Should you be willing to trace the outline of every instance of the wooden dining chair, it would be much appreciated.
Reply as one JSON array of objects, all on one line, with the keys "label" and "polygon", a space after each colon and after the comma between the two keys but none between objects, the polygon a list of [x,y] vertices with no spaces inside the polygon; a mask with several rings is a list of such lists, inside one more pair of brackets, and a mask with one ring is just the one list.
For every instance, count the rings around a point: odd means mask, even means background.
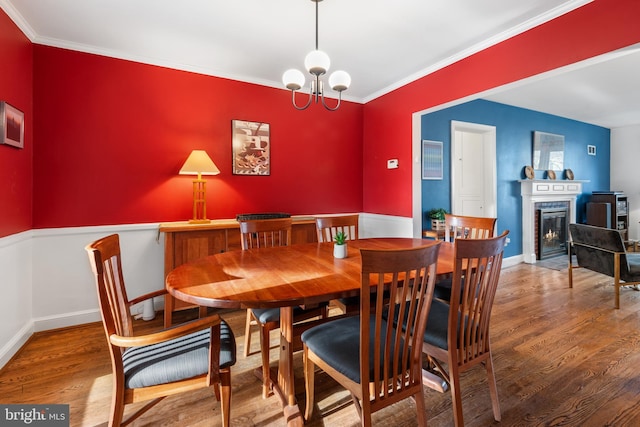
[{"label": "wooden dining chair", "polygon": [[[352,214],[350,215],[328,216],[319,216],[315,218],[318,242],[333,242],[335,237],[338,232],[343,232],[347,235],[347,240],[359,240],[359,214]],[[359,307],[359,297],[342,298],[332,301],[332,305],[340,309],[343,313],[348,314],[358,313]]]},{"label": "wooden dining chair", "polygon": [[[362,259],[360,303],[360,315],[343,317],[308,329],[302,335],[306,398],[305,418],[309,421],[314,409],[314,390],[315,366],[319,367],[350,392],[363,426],[370,426],[372,413],[409,397],[413,398],[416,404],[418,425],[426,426],[427,419],[423,393],[422,372],[422,340],[431,303],[439,248],[439,242],[431,245],[409,249],[385,250],[361,249]],[[407,327],[395,327],[398,319],[405,319]],[[384,290],[388,291],[393,303],[387,305]]]},{"label": "wooden dining chair", "polygon": [[[450,386],[455,426],[464,426],[462,408],[460,374],[465,371],[481,364],[485,366],[494,417],[496,421],[500,421],[501,414],[490,344],[490,322],[493,303],[500,276],[504,248],[509,231],[505,231],[498,237],[486,239],[455,239],[454,267],[452,283],[452,297],[448,303],[434,299],[431,308],[424,336],[423,350],[435,372],[440,373]],[[446,364],[448,371],[443,368],[442,361]]]},{"label": "wooden dining chair", "polygon": [[[166,294],[165,290],[156,291],[131,300],[127,296],[121,262],[121,254],[118,234],[112,234],[86,246],[96,283],[103,324],[110,352],[113,375],[113,388],[109,426],[128,425],[167,396],[196,389],[213,386],[216,398],[221,402],[222,425],[230,425],[231,367],[236,363],[236,349],[235,338],[231,329],[218,315],[209,316],[154,333],[143,335],[134,335],[131,306],[148,299]],[[123,422],[125,405],[150,400],[147,404],[139,408]]]},{"label": "wooden dining chair", "polygon": [[452,242],[458,238],[467,238],[482,239],[492,237],[494,236],[494,231],[497,218],[478,217],[449,214],[445,214],[445,228],[444,241]]},{"label": "wooden dining chair", "polygon": [[333,242],[335,237],[338,232],[343,232],[347,235],[347,240],[359,240],[359,214],[352,214],[350,215],[326,216],[319,216],[315,217],[316,227],[318,242]]},{"label": "wooden dining chair", "polygon": [[[449,214],[445,214],[445,226],[444,241],[452,242],[458,239],[484,239],[494,237],[495,224],[498,218],[474,217]],[[445,301],[449,301],[451,294],[451,278],[445,278],[437,281],[435,287],[435,298]]]},{"label": "wooden dining chair", "polygon": [[[241,246],[243,250],[266,247],[291,246],[291,236],[292,218],[276,218],[272,219],[240,220]],[[251,344],[251,327],[255,325],[260,327],[260,348],[262,363],[263,397],[268,397],[271,393],[270,364],[270,334],[272,330],[280,328],[280,308],[274,308],[256,308],[247,310],[245,330],[244,357],[247,357],[252,354],[250,350]],[[293,311],[294,323],[317,317],[327,318],[328,314],[328,304],[322,304],[316,307],[305,309],[296,306]]]}]

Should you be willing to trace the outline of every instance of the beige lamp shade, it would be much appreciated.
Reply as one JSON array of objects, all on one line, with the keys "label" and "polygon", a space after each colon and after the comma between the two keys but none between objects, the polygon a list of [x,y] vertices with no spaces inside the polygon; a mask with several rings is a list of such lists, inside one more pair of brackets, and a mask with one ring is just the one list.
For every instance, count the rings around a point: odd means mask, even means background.
[{"label": "beige lamp shade", "polygon": [[216,175],[220,173],[220,171],[208,155],[205,150],[193,150],[181,168],[179,172],[180,175],[198,175],[199,177],[202,175]]}]

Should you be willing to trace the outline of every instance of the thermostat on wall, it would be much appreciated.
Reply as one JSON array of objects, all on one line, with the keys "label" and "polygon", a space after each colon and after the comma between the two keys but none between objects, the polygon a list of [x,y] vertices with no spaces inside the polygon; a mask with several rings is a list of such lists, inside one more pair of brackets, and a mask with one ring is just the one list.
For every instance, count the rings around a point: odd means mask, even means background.
[{"label": "thermostat on wall", "polygon": [[398,159],[389,159],[387,163],[387,168],[390,169],[394,169],[398,168]]}]

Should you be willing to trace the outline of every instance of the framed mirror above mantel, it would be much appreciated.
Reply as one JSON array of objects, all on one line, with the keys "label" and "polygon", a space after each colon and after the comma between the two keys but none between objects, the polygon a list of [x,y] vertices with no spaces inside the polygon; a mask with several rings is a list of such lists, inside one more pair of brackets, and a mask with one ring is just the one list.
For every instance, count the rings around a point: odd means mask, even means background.
[{"label": "framed mirror above mantel", "polygon": [[534,170],[547,171],[563,171],[564,167],[564,135],[560,135],[538,131],[533,131],[533,149],[532,162]]}]

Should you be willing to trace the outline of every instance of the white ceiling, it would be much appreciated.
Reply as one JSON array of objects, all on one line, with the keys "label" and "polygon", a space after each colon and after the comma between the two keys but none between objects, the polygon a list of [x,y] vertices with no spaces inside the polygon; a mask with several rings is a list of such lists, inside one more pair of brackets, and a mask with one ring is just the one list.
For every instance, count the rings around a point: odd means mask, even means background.
[{"label": "white ceiling", "polygon": [[548,113],[609,128],[614,128],[640,124],[640,44],[628,48],[613,52],[532,78],[500,89],[481,98]]},{"label": "white ceiling", "polygon": [[[288,68],[302,68],[305,55],[315,47],[315,3],[308,0],[36,0],[0,0],[0,5],[32,42],[282,88],[281,75]],[[319,48],[327,52],[332,60],[331,70],[342,69],[352,74],[352,85],[344,94],[344,98],[357,102],[366,102],[473,53],[556,17],[593,0],[402,0],[326,0],[319,3]],[[630,90],[627,80],[638,67],[638,53],[571,72],[571,76],[556,75],[535,81],[535,86],[523,86],[491,96],[493,100],[610,127],[630,124],[628,119],[640,121],[638,86]],[[629,117],[624,118],[613,110],[622,105]],[[627,74],[610,77],[622,67]],[[600,86],[602,81],[608,81],[611,86]],[[623,100],[633,93],[635,99]]]}]

